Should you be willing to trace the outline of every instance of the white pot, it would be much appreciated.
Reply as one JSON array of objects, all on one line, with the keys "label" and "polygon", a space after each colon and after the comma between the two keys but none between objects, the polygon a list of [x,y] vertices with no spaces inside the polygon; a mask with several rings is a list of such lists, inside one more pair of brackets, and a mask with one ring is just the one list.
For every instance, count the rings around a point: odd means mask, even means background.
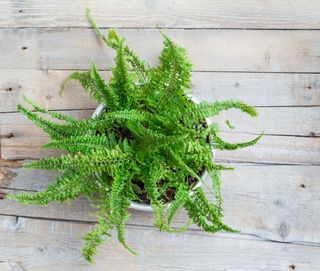
[{"label": "white pot", "polygon": [[[146,204],[134,202],[132,201],[130,205],[130,209],[133,209],[143,211],[152,212],[153,210],[150,205],[151,204]],[[92,116],[92,118],[96,117],[102,114],[104,107],[105,109],[105,104],[102,103],[98,105]],[[201,178],[204,180],[207,178],[208,174],[208,172],[206,171],[202,174]],[[193,189],[195,189],[201,186],[203,184],[200,182],[198,182],[194,187]],[[191,98],[194,103],[199,103],[199,100],[194,97]],[[206,118],[207,125],[212,123],[212,120],[208,118]],[[213,149],[213,161],[214,159],[215,153]],[[167,209],[170,205],[170,203],[167,203]],[[189,192],[192,193],[192,192],[193,191]]]}]

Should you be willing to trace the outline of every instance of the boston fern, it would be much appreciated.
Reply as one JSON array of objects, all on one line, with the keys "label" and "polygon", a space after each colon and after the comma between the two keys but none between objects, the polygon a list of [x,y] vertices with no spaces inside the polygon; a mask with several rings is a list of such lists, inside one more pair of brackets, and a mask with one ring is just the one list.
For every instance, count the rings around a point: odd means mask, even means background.
[{"label": "boston fern", "polygon": [[[78,71],[71,74],[65,81],[76,80],[98,102],[104,104],[103,113],[90,119],[78,120],[70,116],[46,110],[25,98],[32,110],[18,104],[19,110],[50,136],[51,141],[43,146],[44,148],[61,149],[69,152],[57,158],[46,158],[26,164],[26,168],[56,170],[60,172],[56,177],[56,181],[48,186],[47,190],[32,194],[10,195],[20,203],[45,205],[55,201],[62,202],[82,196],[88,198],[97,210],[97,223],[94,229],[84,237],[83,256],[92,263],[97,246],[102,243],[106,236],[110,236],[115,228],[119,240],[130,252],[135,253],[127,244],[125,238],[125,224],[129,216],[128,208],[133,201],[152,205],[156,225],[161,231],[185,231],[192,221],[206,231],[213,233],[219,231],[233,232],[234,230],[222,222],[223,214],[219,175],[221,170],[231,169],[213,162],[213,150],[233,150],[253,145],[260,139],[261,135],[249,142],[234,144],[226,142],[218,136],[218,128],[216,123],[207,123],[206,118],[217,116],[221,111],[235,108],[254,117],[258,115],[255,109],[239,101],[193,102],[190,94],[191,64],[184,50],[163,34],[164,45],[157,67],[151,67],[143,61],[125,44],[125,40],[111,29],[105,37],[99,30],[88,12],[88,18],[99,37],[116,52],[115,66],[112,70],[112,76],[108,83],[101,76],[94,63],[90,71]],[[184,208],[190,218],[181,229],[172,228],[171,223],[179,208]],[[212,179],[212,185],[206,185],[201,178],[206,170]],[[213,202],[208,200],[202,187],[209,189],[214,196]],[[54,122],[44,117],[45,115],[58,120]]]}]

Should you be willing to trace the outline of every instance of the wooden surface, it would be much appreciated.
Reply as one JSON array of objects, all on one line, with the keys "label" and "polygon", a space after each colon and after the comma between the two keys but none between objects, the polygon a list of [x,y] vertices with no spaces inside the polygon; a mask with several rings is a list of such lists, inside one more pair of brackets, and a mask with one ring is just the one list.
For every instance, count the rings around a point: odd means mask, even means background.
[{"label": "wooden surface", "polygon": [[[320,1],[287,0],[271,1],[248,0],[234,1],[210,0],[196,1],[192,0],[72,1],[18,1],[2,0],[0,4],[0,158],[0,271],[85,270],[233,270],[237,271],[320,270],[320,166]],[[202,100],[240,99],[255,106],[261,116],[256,120],[234,111],[225,112],[215,119],[220,124],[221,136],[234,142],[250,139],[263,130],[266,134],[258,144],[248,149],[232,152],[216,152],[216,160],[236,166],[236,170],[223,173],[222,191],[224,199],[225,221],[241,231],[237,234],[207,234],[194,226],[188,232],[181,234],[160,233],[153,225],[152,215],[132,210],[127,231],[128,242],[139,252],[139,256],[130,255],[114,238],[100,248],[94,266],[88,265],[81,257],[81,236],[94,225],[94,217],[90,216],[92,209],[86,200],[78,199],[70,204],[52,204],[45,207],[20,205],[6,198],[5,194],[44,190],[53,179],[54,172],[22,169],[23,162],[58,153],[39,148],[48,138],[15,110],[23,95],[52,110],[68,113],[79,118],[88,118],[96,106],[77,84],[71,82],[64,97],[57,95],[62,81],[73,69],[87,69],[93,57],[99,68],[105,71],[106,79],[113,64],[113,52],[100,44],[84,17],[85,7],[90,7],[99,25],[104,28],[117,27],[140,56],[155,64],[162,45],[159,28],[187,48],[194,67],[192,84],[195,96]],[[185,215],[182,211],[175,220],[176,227],[183,223]],[[237,127],[232,131],[224,124],[228,118]]]}]

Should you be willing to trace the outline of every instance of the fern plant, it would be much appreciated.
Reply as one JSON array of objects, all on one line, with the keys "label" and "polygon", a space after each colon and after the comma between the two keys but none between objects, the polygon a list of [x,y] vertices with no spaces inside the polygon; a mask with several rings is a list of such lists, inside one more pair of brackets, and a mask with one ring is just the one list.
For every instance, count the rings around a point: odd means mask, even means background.
[{"label": "fern plant", "polygon": [[[235,108],[253,117],[257,116],[256,109],[242,102],[230,100],[224,101],[194,103],[191,99],[190,83],[191,79],[191,64],[184,49],[162,34],[164,47],[159,58],[159,66],[151,67],[137,56],[126,44],[124,39],[114,30],[109,30],[107,37],[101,33],[88,12],[88,19],[99,37],[116,52],[115,61],[111,79],[107,83],[102,77],[93,62],[91,70],[73,72],[65,81],[62,92],[69,80],[77,80],[96,102],[105,104],[101,115],[89,119],[78,120],[70,116],[47,110],[25,98],[31,109],[19,104],[17,109],[46,132],[52,138],[43,148],[60,149],[68,152],[58,157],[41,159],[24,165],[28,168],[56,170],[60,172],[53,183],[46,190],[33,194],[10,195],[20,203],[46,205],[53,201],[63,202],[83,196],[89,199],[97,210],[97,224],[91,232],[84,236],[85,244],[83,250],[84,257],[91,263],[98,247],[115,229],[119,240],[130,252],[135,253],[127,244],[125,238],[125,224],[129,216],[128,209],[132,201],[142,202],[150,204],[153,210],[156,226],[163,231],[185,231],[192,221],[206,231],[213,233],[220,231],[234,232],[234,230],[222,222],[223,212],[220,191],[220,171],[230,168],[214,163],[212,149],[233,150],[253,145],[260,139],[261,135],[248,142],[236,144],[225,142],[218,134],[218,127],[216,123],[208,124],[204,119],[218,115],[222,111]],[[179,208],[184,208],[190,218],[181,229],[171,227],[171,223]],[[202,173],[206,170],[212,178],[212,185],[208,187],[214,196],[213,202],[208,200],[202,187],[195,185],[203,182]],[[46,115],[60,121],[56,122],[46,119]]]}]

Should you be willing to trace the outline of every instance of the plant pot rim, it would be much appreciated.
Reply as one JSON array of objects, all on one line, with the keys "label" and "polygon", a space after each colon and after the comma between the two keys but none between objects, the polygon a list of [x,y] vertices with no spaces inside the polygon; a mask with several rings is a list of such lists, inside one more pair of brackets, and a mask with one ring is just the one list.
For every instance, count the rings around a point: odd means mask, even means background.
[{"label": "plant pot rim", "polygon": [[[152,212],[153,210],[150,204],[147,204],[135,202],[131,201],[130,206],[129,208],[132,209],[141,211]],[[105,107],[105,105],[106,104],[102,103],[100,104],[99,104],[92,115],[92,118],[99,116],[102,112]],[[202,183],[198,181],[196,184],[190,192],[190,193],[194,193],[193,192],[192,190],[202,186]],[[205,170],[201,176],[201,178],[205,180],[208,176],[208,172]],[[199,101],[196,97],[192,96],[191,99],[194,103],[199,103]],[[207,124],[211,124],[214,122],[209,118],[207,118],[205,119]],[[212,150],[213,156],[213,161],[215,158],[215,153],[214,149]],[[168,209],[171,204],[171,202],[165,204]]]}]

